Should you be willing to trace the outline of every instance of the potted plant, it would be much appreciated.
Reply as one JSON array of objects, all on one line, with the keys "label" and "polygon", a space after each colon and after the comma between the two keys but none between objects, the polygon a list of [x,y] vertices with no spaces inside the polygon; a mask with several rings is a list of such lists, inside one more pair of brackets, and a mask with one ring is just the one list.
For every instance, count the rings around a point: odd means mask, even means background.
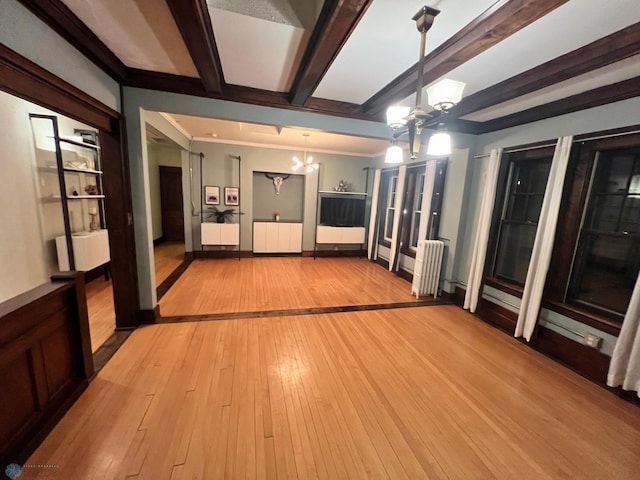
[{"label": "potted plant", "polygon": [[[231,219],[236,212],[232,209],[221,210],[216,207],[217,206],[208,207],[209,212],[207,218],[215,216],[217,223],[225,223],[226,221]],[[240,211],[238,214],[242,214]]]}]

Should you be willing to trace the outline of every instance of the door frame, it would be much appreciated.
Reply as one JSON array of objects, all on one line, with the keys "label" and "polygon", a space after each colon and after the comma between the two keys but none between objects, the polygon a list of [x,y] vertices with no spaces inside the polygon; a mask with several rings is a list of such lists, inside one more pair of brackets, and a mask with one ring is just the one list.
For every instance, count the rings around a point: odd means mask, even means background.
[{"label": "door frame", "polygon": [[116,317],[116,329],[133,329],[141,323],[142,315],[140,309],[136,259],[131,188],[128,153],[125,148],[126,142],[126,128],[124,115],[116,111],[0,43],[0,90],[42,106],[91,126],[99,130],[103,156],[104,188],[111,253],[111,271],[113,280],[114,302]]}]

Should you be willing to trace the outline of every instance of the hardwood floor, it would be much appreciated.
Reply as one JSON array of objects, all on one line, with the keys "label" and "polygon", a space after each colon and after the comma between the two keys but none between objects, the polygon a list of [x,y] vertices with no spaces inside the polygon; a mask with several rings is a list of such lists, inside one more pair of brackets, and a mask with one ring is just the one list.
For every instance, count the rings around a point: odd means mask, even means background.
[{"label": "hardwood floor", "polygon": [[133,333],[27,463],[57,465],[54,471],[42,469],[42,475],[73,479],[188,479],[249,478],[566,479],[632,479],[640,472],[640,410],[455,307],[437,306],[389,310],[145,326]]},{"label": "hardwood floor", "polygon": [[411,287],[409,283],[366,259],[352,258],[319,258],[315,260],[308,257],[255,257],[246,259],[210,259],[193,261],[187,270],[165,295],[159,303],[162,316],[177,316],[235,312],[248,312],[277,309],[298,309],[348,305],[384,304],[416,301],[411,295]]},{"label": "hardwood floor", "polygon": [[184,260],[185,248],[184,242],[164,242],[154,248],[154,261],[156,273],[156,287],[160,285]]},{"label": "hardwood floor", "polygon": [[86,285],[86,289],[89,321],[91,340],[92,352],[96,352],[101,345],[113,334],[116,327],[112,284],[111,280],[106,281],[101,277],[93,280]]}]

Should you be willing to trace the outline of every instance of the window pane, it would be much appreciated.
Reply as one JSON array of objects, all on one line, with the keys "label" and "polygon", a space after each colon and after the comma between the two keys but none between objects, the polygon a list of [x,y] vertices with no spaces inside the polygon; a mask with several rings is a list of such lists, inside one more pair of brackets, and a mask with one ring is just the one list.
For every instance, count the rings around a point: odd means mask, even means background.
[{"label": "window pane", "polygon": [[522,162],[514,163],[514,168],[512,178],[512,186],[511,191],[517,193],[544,193],[550,168],[551,160]]},{"label": "window pane", "polygon": [[615,152],[601,153],[597,162],[596,172],[592,189],[596,193],[617,193],[626,192],[629,179],[632,172],[634,161],[634,155],[630,152]]},{"label": "window pane", "polygon": [[536,232],[536,225],[503,223],[501,228],[494,276],[523,285],[524,285]]},{"label": "window pane", "polygon": [[385,238],[390,239],[392,238],[393,228],[394,217],[395,211],[392,209],[388,209],[387,212],[385,228]]},{"label": "window pane", "polygon": [[620,229],[621,232],[636,233],[640,233],[640,195],[631,195],[627,197],[623,211]]},{"label": "window pane", "polygon": [[595,230],[614,232],[617,231],[618,221],[623,203],[624,197],[620,195],[597,195],[592,198],[591,205],[587,216],[587,220],[584,227]]},{"label": "window pane", "polygon": [[410,246],[414,248],[417,247],[418,238],[419,234],[419,229],[421,213],[419,212],[414,212],[412,227],[411,234]]},{"label": "window pane", "polygon": [[528,196],[524,195],[511,195],[510,200],[507,207],[507,211],[505,219],[509,220],[520,221],[524,222],[526,220],[527,212],[527,200]]},{"label": "window pane", "polygon": [[583,233],[579,243],[576,261],[577,269],[574,273],[571,294],[572,299],[595,305],[624,314],[627,308],[640,268],[640,251],[637,237],[587,233]]}]

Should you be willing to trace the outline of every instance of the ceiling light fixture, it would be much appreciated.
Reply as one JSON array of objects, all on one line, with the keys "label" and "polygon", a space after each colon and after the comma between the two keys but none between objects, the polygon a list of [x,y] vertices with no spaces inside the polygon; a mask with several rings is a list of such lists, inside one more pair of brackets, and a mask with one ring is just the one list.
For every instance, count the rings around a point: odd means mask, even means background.
[{"label": "ceiling light fixture", "polygon": [[[420,34],[420,49],[417,67],[416,101],[414,109],[409,112],[409,107],[391,106],[387,111],[387,123],[394,131],[394,139],[408,129],[410,158],[416,160],[420,147],[421,134],[426,122],[437,116],[425,113],[421,106],[422,102],[422,97],[426,40],[426,34],[433,24],[435,17],[441,12],[433,7],[424,6],[411,18],[416,22],[416,26]],[[429,104],[443,116],[460,101],[465,83],[452,80],[444,79],[427,89]],[[431,139],[427,153],[432,155],[431,151],[440,151],[439,155],[445,155],[450,154],[450,139],[443,121],[439,123],[437,133],[431,137],[436,137],[435,142],[439,142],[440,149],[431,148]],[[448,151],[444,148],[448,144]]]},{"label": "ceiling light fixture", "polygon": [[313,161],[313,157],[307,155],[307,139],[310,135],[307,133],[303,133],[304,141],[304,156],[302,161],[296,156],[293,157],[294,164],[292,168],[293,171],[297,171],[303,169],[305,173],[310,173],[319,168],[319,164]]},{"label": "ceiling light fixture", "polygon": [[388,164],[398,164],[403,162],[403,151],[401,147],[397,143],[397,138],[394,138],[391,143],[391,146],[387,149],[384,162]]}]

